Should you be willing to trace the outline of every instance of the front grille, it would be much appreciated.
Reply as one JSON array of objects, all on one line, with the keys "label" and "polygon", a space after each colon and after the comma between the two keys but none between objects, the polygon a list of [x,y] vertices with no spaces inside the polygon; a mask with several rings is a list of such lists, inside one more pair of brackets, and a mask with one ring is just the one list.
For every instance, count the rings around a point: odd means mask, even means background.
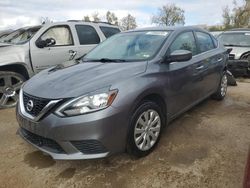
[{"label": "front grille", "polygon": [[84,154],[93,154],[106,153],[107,151],[107,150],[99,141],[95,140],[84,140],[82,141],[71,141],[71,142],[74,146],[75,147],[81,152]]},{"label": "front grille", "polygon": [[[51,100],[36,97],[29,95],[25,93],[23,93],[23,101],[26,112],[27,112],[31,115],[34,116],[38,116],[39,114],[43,109],[50,101]],[[33,107],[31,111],[27,110],[27,103],[31,100],[33,103]]]},{"label": "front grille", "polygon": [[30,132],[28,130],[21,128],[20,131],[23,137],[25,138],[33,144],[41,148],[43,148],[49,151],[54,153],[58,153],[62,154],[65,153],[65,152],[60,145],[55,142],[54,140],[43,137]]},{"label": "front grille", "polygon": [[229,54],[229,60],[234,60],[235,59],[235,55],[233,54]]}]

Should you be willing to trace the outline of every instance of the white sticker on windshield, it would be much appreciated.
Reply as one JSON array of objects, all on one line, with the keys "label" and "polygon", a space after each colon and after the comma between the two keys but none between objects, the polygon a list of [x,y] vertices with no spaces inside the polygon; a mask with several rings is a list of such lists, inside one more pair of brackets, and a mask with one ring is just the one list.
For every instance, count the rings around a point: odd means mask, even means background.
[{"label": "white sticker on windshield", "polygon": [[151,32],[147,32],[146,35],[154,35],[167,36],[168,34],[168,32],[164,31],[149,31]]}]

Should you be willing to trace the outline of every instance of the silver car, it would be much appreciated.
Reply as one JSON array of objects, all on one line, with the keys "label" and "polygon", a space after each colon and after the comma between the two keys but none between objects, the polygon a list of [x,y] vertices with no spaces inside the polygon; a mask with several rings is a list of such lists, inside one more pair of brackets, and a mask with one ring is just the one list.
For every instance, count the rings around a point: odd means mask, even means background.
[{"label": "silver car", "polygon": [[71,20],[72,21],[49,23],[40,26],[28,27],[19,29],[13,32],[4,38],[3,43],[0,43],[0,109],[3,108],[12,107],[16,105],[20,88],[24,81],[25,81],[42,70],[52,67],[61,63],[67,61],[79,58],[84,55],[105,39],[121,31],[117,26],[108,23],[94,22],[87,22]]},{"label": "silver car", "polygon": [[219,35],[218,38],[224,45],[227,49],[232,49],[228,51],[230,51],[228,64],[228,68],[230,72],[232,72],[233,75],[237,77],[240,76],[250,76],[250,29],[231,29],[233,30],[226,31]]}]

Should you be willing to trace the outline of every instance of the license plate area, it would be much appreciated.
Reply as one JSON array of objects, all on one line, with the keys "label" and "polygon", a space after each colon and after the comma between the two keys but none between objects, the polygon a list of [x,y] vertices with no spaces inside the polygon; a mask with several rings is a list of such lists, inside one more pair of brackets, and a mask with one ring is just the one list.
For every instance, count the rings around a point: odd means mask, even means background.
[{"label": "license plate area", "polygon": [[37,127],[37,123],[27,119],[22,116],[23,115],[18,114],[18,118],[17,119],[20,127],[21,127],[30,131],[31,132],[36,133]]}]

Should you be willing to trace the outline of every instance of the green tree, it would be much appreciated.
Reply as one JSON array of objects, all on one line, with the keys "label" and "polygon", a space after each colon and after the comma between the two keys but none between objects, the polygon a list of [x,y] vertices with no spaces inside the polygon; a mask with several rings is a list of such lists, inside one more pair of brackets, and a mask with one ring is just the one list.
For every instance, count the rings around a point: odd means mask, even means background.
[{"label": "green tree", "polygon": [[233,28],[246,27],[250,27],[250,0],[244,0],[244,1],[243,5],[239,6],[235,0],[234,0],[233,5],[234,3],[234,7],[231,11],[228,7],[228,6],[223,9],[223,15],[222,13],[224,28],[226,29]]},{"label": "green tree", "polygon": [[165,5],[158,9],[158,13],[152,17],[152,23],[154,23],[160,25],[173,26],[178,24],[179,25],[184,25],[185,23],[185,21],[184,10],[179,7],[178,8],[175,4],[171,4],[169,5]]}]

